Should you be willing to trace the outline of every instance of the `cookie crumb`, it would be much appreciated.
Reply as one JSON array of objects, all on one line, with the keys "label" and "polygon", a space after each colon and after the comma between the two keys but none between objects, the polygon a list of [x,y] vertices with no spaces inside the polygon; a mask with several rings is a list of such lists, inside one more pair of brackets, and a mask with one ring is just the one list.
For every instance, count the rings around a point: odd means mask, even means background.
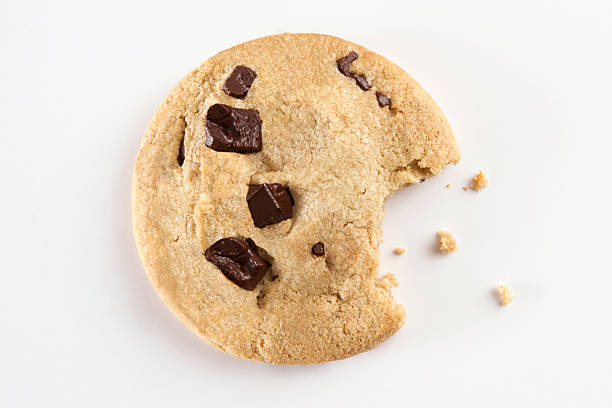
[{"label": "cookie crumb", "polygon": [[466,186],[464,186],[461,188],[465,191],[468,191],[470,189]]},{"label": "cookie crumb", "polygon": [[474,176],[472,180],[472,183],[470,187],[471,189],[476,191],[480,191],[486,187],[487,187],[488,183],[488,181],[485,174],[484,174],[482,170],[479,170],[479,173]]},{"label": "cookie crumb", "polygon": [[501,305],[506,306],[513,302],[514,296],[509,287],[503,284],[499,284],[497,287],[497,292],[499,296],[499,300]]},{"label": "cookie crumb", "polygon": [[456,252],[457,248],[456,242],[453,234],[447,231],[439,231],[437,234],[440,243],[439,250],[440,252],[445,254],[449,253]]},{"label": "cookie crumb", "polygon": [[451,186],[451,184],[447,184],[446,187],[446,188],[450,188]]},{"label": "cookie crumb", "polygon": [[390,273],[386,273],[383,277],[376,280],[376,286],[386,291],[390,291],[391,288],[399,286],[399,281],[395,275],[395,274],[388,272]]},{"label": "cookie crumb", "polygon": [[386,273],[383,277],[383,279],[387,280],[390,283],[391,287],[398,287],[399,285],[399,281],[396,276],[395,274],[388,272],[390,273]]},{"label": "cookie crumb", "polygon": [[398,247],[394,249],[394,254],[399,255],[401,255],[405,253],[405,249],[400,247]]}]

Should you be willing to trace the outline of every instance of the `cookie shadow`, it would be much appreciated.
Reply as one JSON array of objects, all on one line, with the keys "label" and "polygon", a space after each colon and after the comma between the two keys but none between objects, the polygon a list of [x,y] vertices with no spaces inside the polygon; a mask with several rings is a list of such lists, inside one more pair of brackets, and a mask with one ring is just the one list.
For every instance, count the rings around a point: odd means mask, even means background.
[{"label": "cookie shadow", "polygon": [[490,298],[494,305],[498,307],[504,306],[501,303],[500,296],[498,292],[497,287],[495,287],[490,290]]}]

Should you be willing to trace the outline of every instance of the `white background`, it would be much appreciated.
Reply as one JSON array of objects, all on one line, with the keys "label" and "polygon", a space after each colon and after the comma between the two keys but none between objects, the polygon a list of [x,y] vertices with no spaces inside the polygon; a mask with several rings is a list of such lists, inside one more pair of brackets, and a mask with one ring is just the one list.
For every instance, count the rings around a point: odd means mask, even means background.
[{"label": "white background", "polygon": [[[0,6],[0,140],[2,193],[0,203],[0,405],[4,407],[167,406],[208,407],[258,406],[539,407],[610,407],[612,403],[612,289],[610,200],[612,8],[609,1],[459,1],[281,2],[275,5],[259,1],[127,2],[3,2]],[[182,326],[154,293],[141,266],[132,237],[130,213],[130,176],[144,127],[173,85],[200,62],[225,48],[256,37],[285,31],[330,33],[359,43],[397,62],[428,90],[447,115],[462,149],[463,160],[434,180],[402,191],[388,200],[381,270],[397,273],[402,285],[393,292],[407,310],[406,326],[377,349],[343,361],[304,367],[275,367],[234,358],[211,348]],[[460,252],[445,257],[434,253],[435,231],[445,228],[455,232]],[[512,305],[500,308],[491,292],[499,281],[511,285],[517,297]],[[490,187],[481,193],[460,190],[479,168],[490,178]],[[397,245],[408,249],[401,258],[390,253]]]}]

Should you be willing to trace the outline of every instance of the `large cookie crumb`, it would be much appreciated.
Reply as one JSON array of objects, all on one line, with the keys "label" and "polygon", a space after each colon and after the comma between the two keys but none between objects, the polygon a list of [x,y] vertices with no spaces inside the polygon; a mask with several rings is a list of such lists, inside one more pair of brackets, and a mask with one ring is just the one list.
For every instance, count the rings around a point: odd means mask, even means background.
[{"label": "large cookie crumb", "polygon": [[511,292],[510,288],[505,285],[501,284],[500,283],[497,287],[497,291],[499,298],[500,304],[504,306],[508,305],[513,302],[514,296],[512,292]]},{"label": "large cookie crumb", "polygon": [[471,189],[476,191],[480,191],[486,187],[487,187],[488,183],[488,181],[485,174],[480,169],[479,173],[474,176],[470,187]]},{"label": "large cookie crumb", "polygon": [[397,247],[399,248],[395,248],[394,253],[396,255],[401,255],[405,253],[405,249],[403,248]]},{"label": "large cookie crumb", "polygon": [[457,246],[453,234],[447,231],[439,231],[437,234],[440,243],[439,250],[442,253],[451,253],[457,251]]},{"label": "large cookie crumb", "polygon": [[381,278],[376,281],[376,286],[385,290],[390,292],[391,288],[399,286],[399,281],[395,275],[395,274],[388,272]]}]

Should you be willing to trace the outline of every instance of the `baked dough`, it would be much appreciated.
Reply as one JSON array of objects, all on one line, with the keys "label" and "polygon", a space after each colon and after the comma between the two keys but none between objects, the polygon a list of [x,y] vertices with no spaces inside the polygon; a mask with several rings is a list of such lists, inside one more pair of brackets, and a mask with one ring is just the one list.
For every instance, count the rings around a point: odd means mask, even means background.
[{"label": "baked dough", "polygon": [[[215,55],[183,78],[160,106],[148,126],[136,161],[132,191],[133,227],[139,252],[154,289],[182,322],[208,343],[235,356],[277,364],[308,364],[340,359],[371,349],[396,332],[404,322],[404,310],[389,293],[396,279],[390,275],[379,279],[379,245],[382,239],[383,202],[392,192],[438,174],[446,164],[458,162],[460,154],[448,122],[430,96],[403,69],[359,45],[331,36],[315,34],[279,34],[244,43]],[[219,152],[205,146],[207,111],[214,103],[258,111],[261,121],[262,149],[255,153]],[[206,249],[225,236],[251,238],[271,264],[262,281],[251,292],[236,285],[203,256]],[[289,187],[295,203],[292,218],[261,228],[254,226],[245,198],[250,184],[279,183]],[[224,82],[238,65],[250,68],[257,75],[242,100],[223,92]],[[349,67],[355,78],[341,73],[336,61],[354,51],[359,55]],[[324,256],[313,256],[313,244],[324,243]]]}]

